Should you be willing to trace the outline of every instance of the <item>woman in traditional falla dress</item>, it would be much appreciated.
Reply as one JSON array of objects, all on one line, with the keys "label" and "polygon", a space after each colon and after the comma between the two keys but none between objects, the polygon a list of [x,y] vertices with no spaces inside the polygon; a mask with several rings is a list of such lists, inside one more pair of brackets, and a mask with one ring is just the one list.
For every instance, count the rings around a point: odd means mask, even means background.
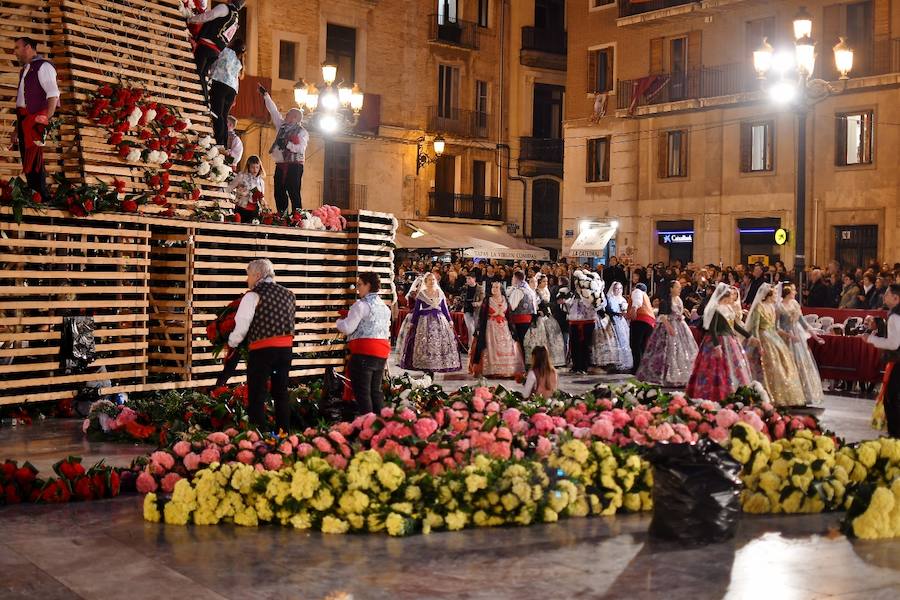
[{"label": "woman in traditional falla dress", "polygon": [[639,380],[671,387],[683,388],[688,383],[698,352],[698,346],[686,321],[684,306],[680,296],[682,288],[680,283],[676,280],[669,283],[668,299],[664,299],[656,327],[650,339],[636,375]]},{"label": "woman in traditional falla dress", "polygon": [[399,358],[402,358],[406,345],[413,315],[413,309],[415,306],[417,294],[423,283],[424,276],[420,274],[412,283],[406,295],[407,306],[410,307],[410,311],[405,316],[398,331],[395,347]]},{"label": "woman in traditional falla dress", "polygon": [[607,313],[608,300],[605,291],[605,282],[600,278],[597,284],[601,297],[596,307],[597,311],[597,321],[594,332],[593,359],[593,365],[611,370],[615,369],[619,361],[618,346],[613,328],[612,319]]},{"label": "woman in traditional falla dress", "polygon": [[719,283],[703,312],[703,325],[704,333],[687,387],[687,394],[693,398],[703,399],[720,402],[736,391],[739,387],[749,385],[752,380],[744,350],[736,338],[737,332],[748,339],[750,335],[740,323],[740,307],[737,290],[724,283]]},{"label": "woman in traditional falla dress", "polygon": [[752,337],[759,340],[759,344],[747,345],[747,355],[752,377],[762,383],[776,406],[802,406],[806,402],[793,356],[785,341],[789,335],[777,328],[777,300],[776,287],[764,282],[758,289],[747,319],[746,327]]},{"label": "woman in traditional falla dress", "polygon": [[495,377],[514,377],[524,374],[525,368],[521,347],[513,338],[508,318],[509,308],[500,282],[493,282],[490,297],[482,303],[475,341],[473,345],[474,351],[470,353],[469,371],[476,376]]},{"label": "woman in traditional falla dress", "polygon": [[621,372],[630,372],[633,367],[633,357],[630,344],[629,324],[625,317],[628,309],[628,302],[623,293],[623,287],[620,282],[614,281],[607,295],[606,313],[609,318],[607,326],[611,333],[615,344],[615,361],[612,365],[614,369]]},{"label": "woman in traditional falla dress", "polygon": [[461,364],[457,342],[445,296],[439,287],[433,273],[429,273],[424,276],[423,283],[417,294],[401,358],[400,366],[405,369],[429,372],[451,372],[461,370]]},{"label": "woman in traditional falla dress", "polygon": [[807,342],[811,338],[821,345],[825,342],[820,338],[803,317],[800,305],[796,299],[796,287],[792,284],[784,284],[782,292],[782,302],[777,305],[778,319],[778,326],[780,330],[788,334],[787,344],[793,356],[799,376],[799,381],[808,405],[819,406],[823,404],[824,396],[820,374]]},{"label": "woman in traditional falla dress", "polygon": [[565,344],[560,328],[552,312],[551,301],[551,295],[547,276],[540,273],[537,277],[537,282],[535,291],[538,301],[538,308],[536,316],[524,340],[525,356],[530,357],[534,348],[542,346],[546,349],[551,364],[555,366],[562,366],[566,364]]}]

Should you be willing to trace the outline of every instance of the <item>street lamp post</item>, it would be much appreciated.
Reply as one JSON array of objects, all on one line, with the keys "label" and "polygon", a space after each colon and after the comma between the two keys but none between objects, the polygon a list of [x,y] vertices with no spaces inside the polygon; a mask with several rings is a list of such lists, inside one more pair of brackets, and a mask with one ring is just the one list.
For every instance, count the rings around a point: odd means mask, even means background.
[{"label": "street lamp post", "polygon": [[[812,37],[813,19],[802,6],[793,22],[795,52],[785,51],[776,52],[765,37],[761,47],[753,53],[754,66],[760,80],[769,82],[768,91],[773,101],[780,104],[793,104],[798,123],[797,132],[795,230],[794,234],[796,283],[801,286],[806,265],[805,244],[807,119],[810,107],[829,96],[840,91],[827,81],[812,77],[816,60],[815,43]],[[834,59],[842,81],[846,82],[853,64],[853,52],[847,45],[844,39],[840,38],[839,43],[833,47]],[[770,73],[774,70],[777,74],[777,81],[771,82]]]},{"label": "street lamp post", "polygon": [[294,98],[297,105],[304,110],[306,122],[315,122],[321,131],[327,134],[336,133],[340,128],[354,126],[357,122],[364,103],[364,94],[356,83],[349,87],[335,83],[338,67],[332,64],[324,63],[322,67],[322,76],[324,84],[319,87],[302,79],[294,85]]}]

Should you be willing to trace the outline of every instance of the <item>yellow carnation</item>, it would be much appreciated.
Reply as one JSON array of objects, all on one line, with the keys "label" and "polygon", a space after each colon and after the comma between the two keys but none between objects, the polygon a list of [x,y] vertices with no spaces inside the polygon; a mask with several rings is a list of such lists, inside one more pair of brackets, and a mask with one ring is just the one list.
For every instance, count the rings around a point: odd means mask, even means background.
[{"label": "yellow carnation", "polygon": [[385,523],[388,534],[392,536],[401,536],[405,534],[407,530],[407,519],[397,513],[392,512],[387,516]]},{"label": "yellow carnation", "polygon": [[393,491],[397,489],[404,480],[405,476],[404,471],[395,463],[389,462],[382,465],[378,470],[377,474],[379,482],[388,490]]},{"label": "yellow carnation", "polygon": [[455,511],[448,514],[445,518],[448,530],[452,531],[464,529],[468,521],[468,516],[465,512],[459,511]]},{"label": "yellow carnation", "polygon": [[466,477],[465,481],[468,492],[473,493],[486,488],[488,483],[487,478],[483,475],[472,473]]},{"label": "yellow carnation", "polygon": [[744,496],[742,506],[743,504],[743,511],[752,514],[765,514],[771,512],[771,506],[767,497],[765,494],[757,493],[749,493]]},{"label": "yellow carnation", "polygon": [[565,443],[561,448],[563,455],[572,458],[581,464],[585,463],[589,457],[589,452],[584,443],[576,439],[572,439]]},{"label": "yellow carnation", "polygon": [[321,530],[323,533],[336,534],[341,534],[346,533],[349,529],[349,522],[337,518],[330,516],[325,516],[322,522]]},{"label": "yellow carnation", "polygon": [[146,521],[155,522],[160,522],[161,516],[157,504],[157,498],[156,494],[151,492],[145,495],[143,502],[143,516]]},{"label": "yellow carnation", "polygon": [[641,500],[639,494],[633,493],[626,493],[624,496],[623,505],[625,509],[631,512],[636,512],[640,511],[641,505]]},{"label": "yellow carnation", "polygon": [[549,507],[545,507],[543,514],[543,522],[549,523],[558,521],[558,513]]}]

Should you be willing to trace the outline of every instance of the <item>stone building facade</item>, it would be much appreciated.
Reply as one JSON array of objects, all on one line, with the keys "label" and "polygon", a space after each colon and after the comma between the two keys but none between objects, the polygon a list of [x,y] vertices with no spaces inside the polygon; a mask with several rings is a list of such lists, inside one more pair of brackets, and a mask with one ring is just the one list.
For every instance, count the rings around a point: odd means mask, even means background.
[{"label": "stone building facade", "polygon": [[[895,154],[900,138],[900,0],[778,2],[763,0],[646,0],[642,1],[568,0],[567,9],[569,48],[566,104],[562,245],[569,248],[584,223],[619,224],[614,239],[617,252],[635,263],[675,260],[730,264],[758,256],[794,263],[797,117],[792,106],[775,104],[756,77],[751,56],[765,35],[776,49],[793,49],[792,21],[802,3],[810,12],[818,53],[815,77],[830,81],[835,92],[809,107],[807,144],[806,263],[820,265],[835,257],[850,266],[875,258],[894,262],[900,255],[898,196],[900,177]],[[843,35],[855,53],[854,68],[847,82],[838,80],[831,49]],[[788,230],[787,244],[777,245],[772,232],[780,228]]]}]

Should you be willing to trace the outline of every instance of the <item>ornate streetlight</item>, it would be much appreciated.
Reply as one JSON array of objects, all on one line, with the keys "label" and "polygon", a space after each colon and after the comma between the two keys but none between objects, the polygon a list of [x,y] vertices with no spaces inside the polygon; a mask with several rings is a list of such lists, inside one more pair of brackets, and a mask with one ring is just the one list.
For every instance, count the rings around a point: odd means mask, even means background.
[{"label": "ornate streetlight", "polygon": [[844,91],[853,64],[853,52],[842,37],[833,48],[835,65],[845,86],[839,90],[829,82],[812,76],[815,66],[816,44],[812,37],[812,18],[802,6],[793,22],[795,52],[785,51],[776,52],[764,37],[761,47],[753,53],[754,66],[760,80],[768,83],[768,93],[773,101],[782,105],[793,104],[798,122],[796,198],[795,235],[795,267],[797,284],[801,286],[805,265],[806,160],[807,130],[807,117],[810,108],[830,95]]},{"label": "ornate streetlight", "polygon": [[294,85],[294,99],[298,106],[304,110],[305,120],[309,123],[315,123],[321,131],[327,134],[334,133],[340,129],[354,126],[357,122],[364,103],[364,94],[356,83],[349,87],[334,83],[337,75],[337,65],[325,63],[322,67],[322,77],[324,84],[317,86],[302,79]]},{"label": "ornate streetlight", "polygon": [[445,140],[440,134],[434,138],[432,142],[434,153],[434,157],[430,157],[424,150],[424,145],[426,141],[426,137],[420,137],[417,141],[417,175],[424,166],[431,163],[435,163],[442,155],[445,149]]}]

